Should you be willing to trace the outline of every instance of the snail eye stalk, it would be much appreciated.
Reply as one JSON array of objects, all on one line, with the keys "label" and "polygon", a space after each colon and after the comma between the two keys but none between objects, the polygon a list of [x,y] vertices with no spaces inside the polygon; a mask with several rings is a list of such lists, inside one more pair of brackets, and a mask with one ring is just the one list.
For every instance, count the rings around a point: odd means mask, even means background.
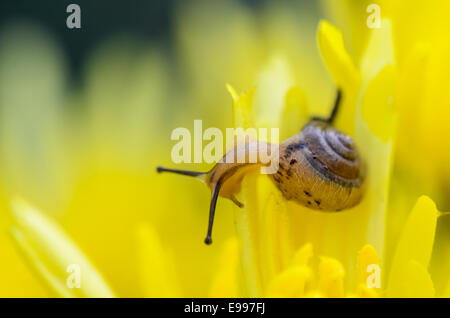
[{"label": "snail eye stalk", "polygon": [[207,174],[204,172],[191,171],[185,170],[171,169],[158,166],[157,169],[157,173],[166,172],[177,174],[195,177],[196,177]]},{"label": "snail eye stalk", "polygon": [[331,125],[334,121],[338,112],[339,107],[341,102],[342,96],[342,90],[338,88],[337,93],[335,100],[334,106],[330,115],[328,119],[327,118],[327,122]]},{"label": "snail eye stalk", "polygon": [[210,204],[210,211],[209,218],[207,235],[204,241],[206,245],[210,245],[212,242],[212,230],[215,213],[216,205],[221,185],[220,181],[219,181],[214,188]]},{"label": "snail eye stalk", "polygon": [[[204,241],[209,246],[212,242],[212,229],[214,220],[217,201],[219,194],[221,186],[221,181],[219,180],[213,188],[211,200],[210,204],[210,208],[208,226],[207,235]],[[167,172],[182,175],[193,177],[205,181],[208,173],[202,172],[183,170],[174,169],[166,168],[159,166],[156,169],[158,173]],[[236,199],[236,204],[242,206],[241,202],[238,204]]]}]

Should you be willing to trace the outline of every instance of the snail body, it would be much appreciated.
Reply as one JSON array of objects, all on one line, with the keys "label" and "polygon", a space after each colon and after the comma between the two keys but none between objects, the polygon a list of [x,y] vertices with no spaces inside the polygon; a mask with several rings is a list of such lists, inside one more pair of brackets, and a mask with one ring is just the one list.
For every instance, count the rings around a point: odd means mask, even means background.
[{"label": "snail body", "polygon": [[[351,138],[332,126],[341,98],[341,94],[339,90],[330,118],[314,118],[307,123],[299,133],[280,143],[278,152],[274,153],[277,157],[270,160],[278,159],[278,170],[269,176],[286,199],[316,210],[335,212],[350,208],[358,204],[364,193],[364,180],[365,174],[359,154]],[[199,172],[170,169],[158,167],[157,172],[171,172],[195,177],[208,185],[212,193],[207,236],[204,243],[210,244],[215,210],[218,196],[230,199],[239,207],[243,207],[242,203],[237,200],[235,195],[240,191],[241,181],[248,171],[268,164],[258,161],[250,163],[248,159],[257,154],[262,148],[267,149],[268,144],[261,142],[251,142],[236,147],[228,152],[209,172]],[[246,159],[241,162],[235,159],[240,156]]]}]

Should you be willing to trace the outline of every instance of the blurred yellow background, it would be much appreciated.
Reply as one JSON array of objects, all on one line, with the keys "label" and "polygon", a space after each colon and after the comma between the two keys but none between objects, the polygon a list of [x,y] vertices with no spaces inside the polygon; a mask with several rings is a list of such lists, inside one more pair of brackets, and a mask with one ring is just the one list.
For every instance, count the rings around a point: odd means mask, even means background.
[{"label": "blurred yellow background", "polygon": [[[143,38],[125,28],[94,43],[78,69],[79,81],[73,79],[69,54],[54,34],[37,19],[2,19],[0,28],[0,297],[39,297],[56,296],[43,284],[42,279],[20,254],[11,237],[11,200],[20,197],[59,224],[98,270],[115,295],[123,297],[170,296],[205,297],[210,295],[215,275],[236,232],[231,202],[222,200],[218,206],[213,246],[203,245],[210,195],[203,185],[184,178],[156,175],[155,167],[160,164],[173,166],[170,155],[174,141],[170,140],[171,131],[179,126],[192,129],[194,119],[203,119],[203,127],[233,127],[232,100],[224,85],[229,82],[239,93],[255,86],[269,88],[281,93],[272,100],[262,100],[266,95],[256,92],[255,103],[280,103],[289,87],[300,87],[305,94],[305,104],[319,116],[327,113],[335,92],[335,84],[321,60],[316,40],[317,27],[321,19],[328,19],[342,29],[349,54],[359,63],[368,42],[370,30],[365,27],[367,5],[372,2],[381,3],[382,16],[392,19],[396,63],[406,70],[409,51],[422,46],[430,50],[425,79],[409,89],[410,96],[403,97],[411,104],[398,106],[398,130],[395,142],[393,163],[386,237],[395,240],[418,195],[427,194],[435,201],[440,211],[450,210],[449,191],[450,178],[448,140],[450,136],[450,103],[447,54],[450,47],[446,34],[450,27],[437,3],[425,8],[418,1],[408,6],[395,7],[382,1],[303,1],[267,1],[260,3],[233,1],[178,1],[171,6],[168,33],[163,40]],[[155,280],[149,246],[154,237],[176,267],[166,271],[173,285],[171,291],[165,291]],[[449,222],[441,221],[437,234],[443,237],[441,249],[449,250]],[[206,171],[212,167],[205,164],[190,164],[176,168]],[[406,16],[419,18],[417,24],[402,20]],[[443,257],[439,264],[450,264],[450,259]],[[61,21],[65,21],[66,12],[60,11]],[[81,29],[91,27],[87,22]]]}]

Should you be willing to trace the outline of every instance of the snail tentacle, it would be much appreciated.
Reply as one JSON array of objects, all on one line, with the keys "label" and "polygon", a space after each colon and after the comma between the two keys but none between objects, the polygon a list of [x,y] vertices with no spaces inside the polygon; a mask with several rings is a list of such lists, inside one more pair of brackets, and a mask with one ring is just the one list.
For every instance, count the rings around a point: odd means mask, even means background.
[{"label": "snail tentacle", "polygon": [[210,208],[208,226],[207,235],[204,241],[206,245],[210,245],[212,242],[212,230],[215,213],[216,205],[219,194],[219,193],[221,186],[221,182],[219,181],[215,186],[212,192],[212,195],[210,204]]}]

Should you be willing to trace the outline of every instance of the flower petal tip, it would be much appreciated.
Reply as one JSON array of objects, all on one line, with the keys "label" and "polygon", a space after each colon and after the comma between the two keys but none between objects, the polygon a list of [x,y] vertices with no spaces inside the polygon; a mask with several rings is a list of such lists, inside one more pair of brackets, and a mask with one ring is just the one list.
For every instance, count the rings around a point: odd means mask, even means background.
[{"label": "flower petal tip", "polygon": [[346,91],[350,91],[355,89],[355,87],[359,87],[360,78],[360,74],[345,46],[344,39],[342,31],[327,21],[323,20],[319,22],[317,36],[317,40],[320,53],[325,64],[337,85],[339,87]]},{"label": "flower petal tip", "polygon": [[414,209],[419,209],[425,211],[432,214],[437,217],[439,214],[439,212],[435,203],[431,198],[425,195],[421,195],[417,200],[415,204]]},{"label": "flower petal tip", "polygon": [[234,88],[228,83],[226,84],[226,88],[230,94],[233,100],[233,101],[237,102],[239,98],[239,96]]}]

